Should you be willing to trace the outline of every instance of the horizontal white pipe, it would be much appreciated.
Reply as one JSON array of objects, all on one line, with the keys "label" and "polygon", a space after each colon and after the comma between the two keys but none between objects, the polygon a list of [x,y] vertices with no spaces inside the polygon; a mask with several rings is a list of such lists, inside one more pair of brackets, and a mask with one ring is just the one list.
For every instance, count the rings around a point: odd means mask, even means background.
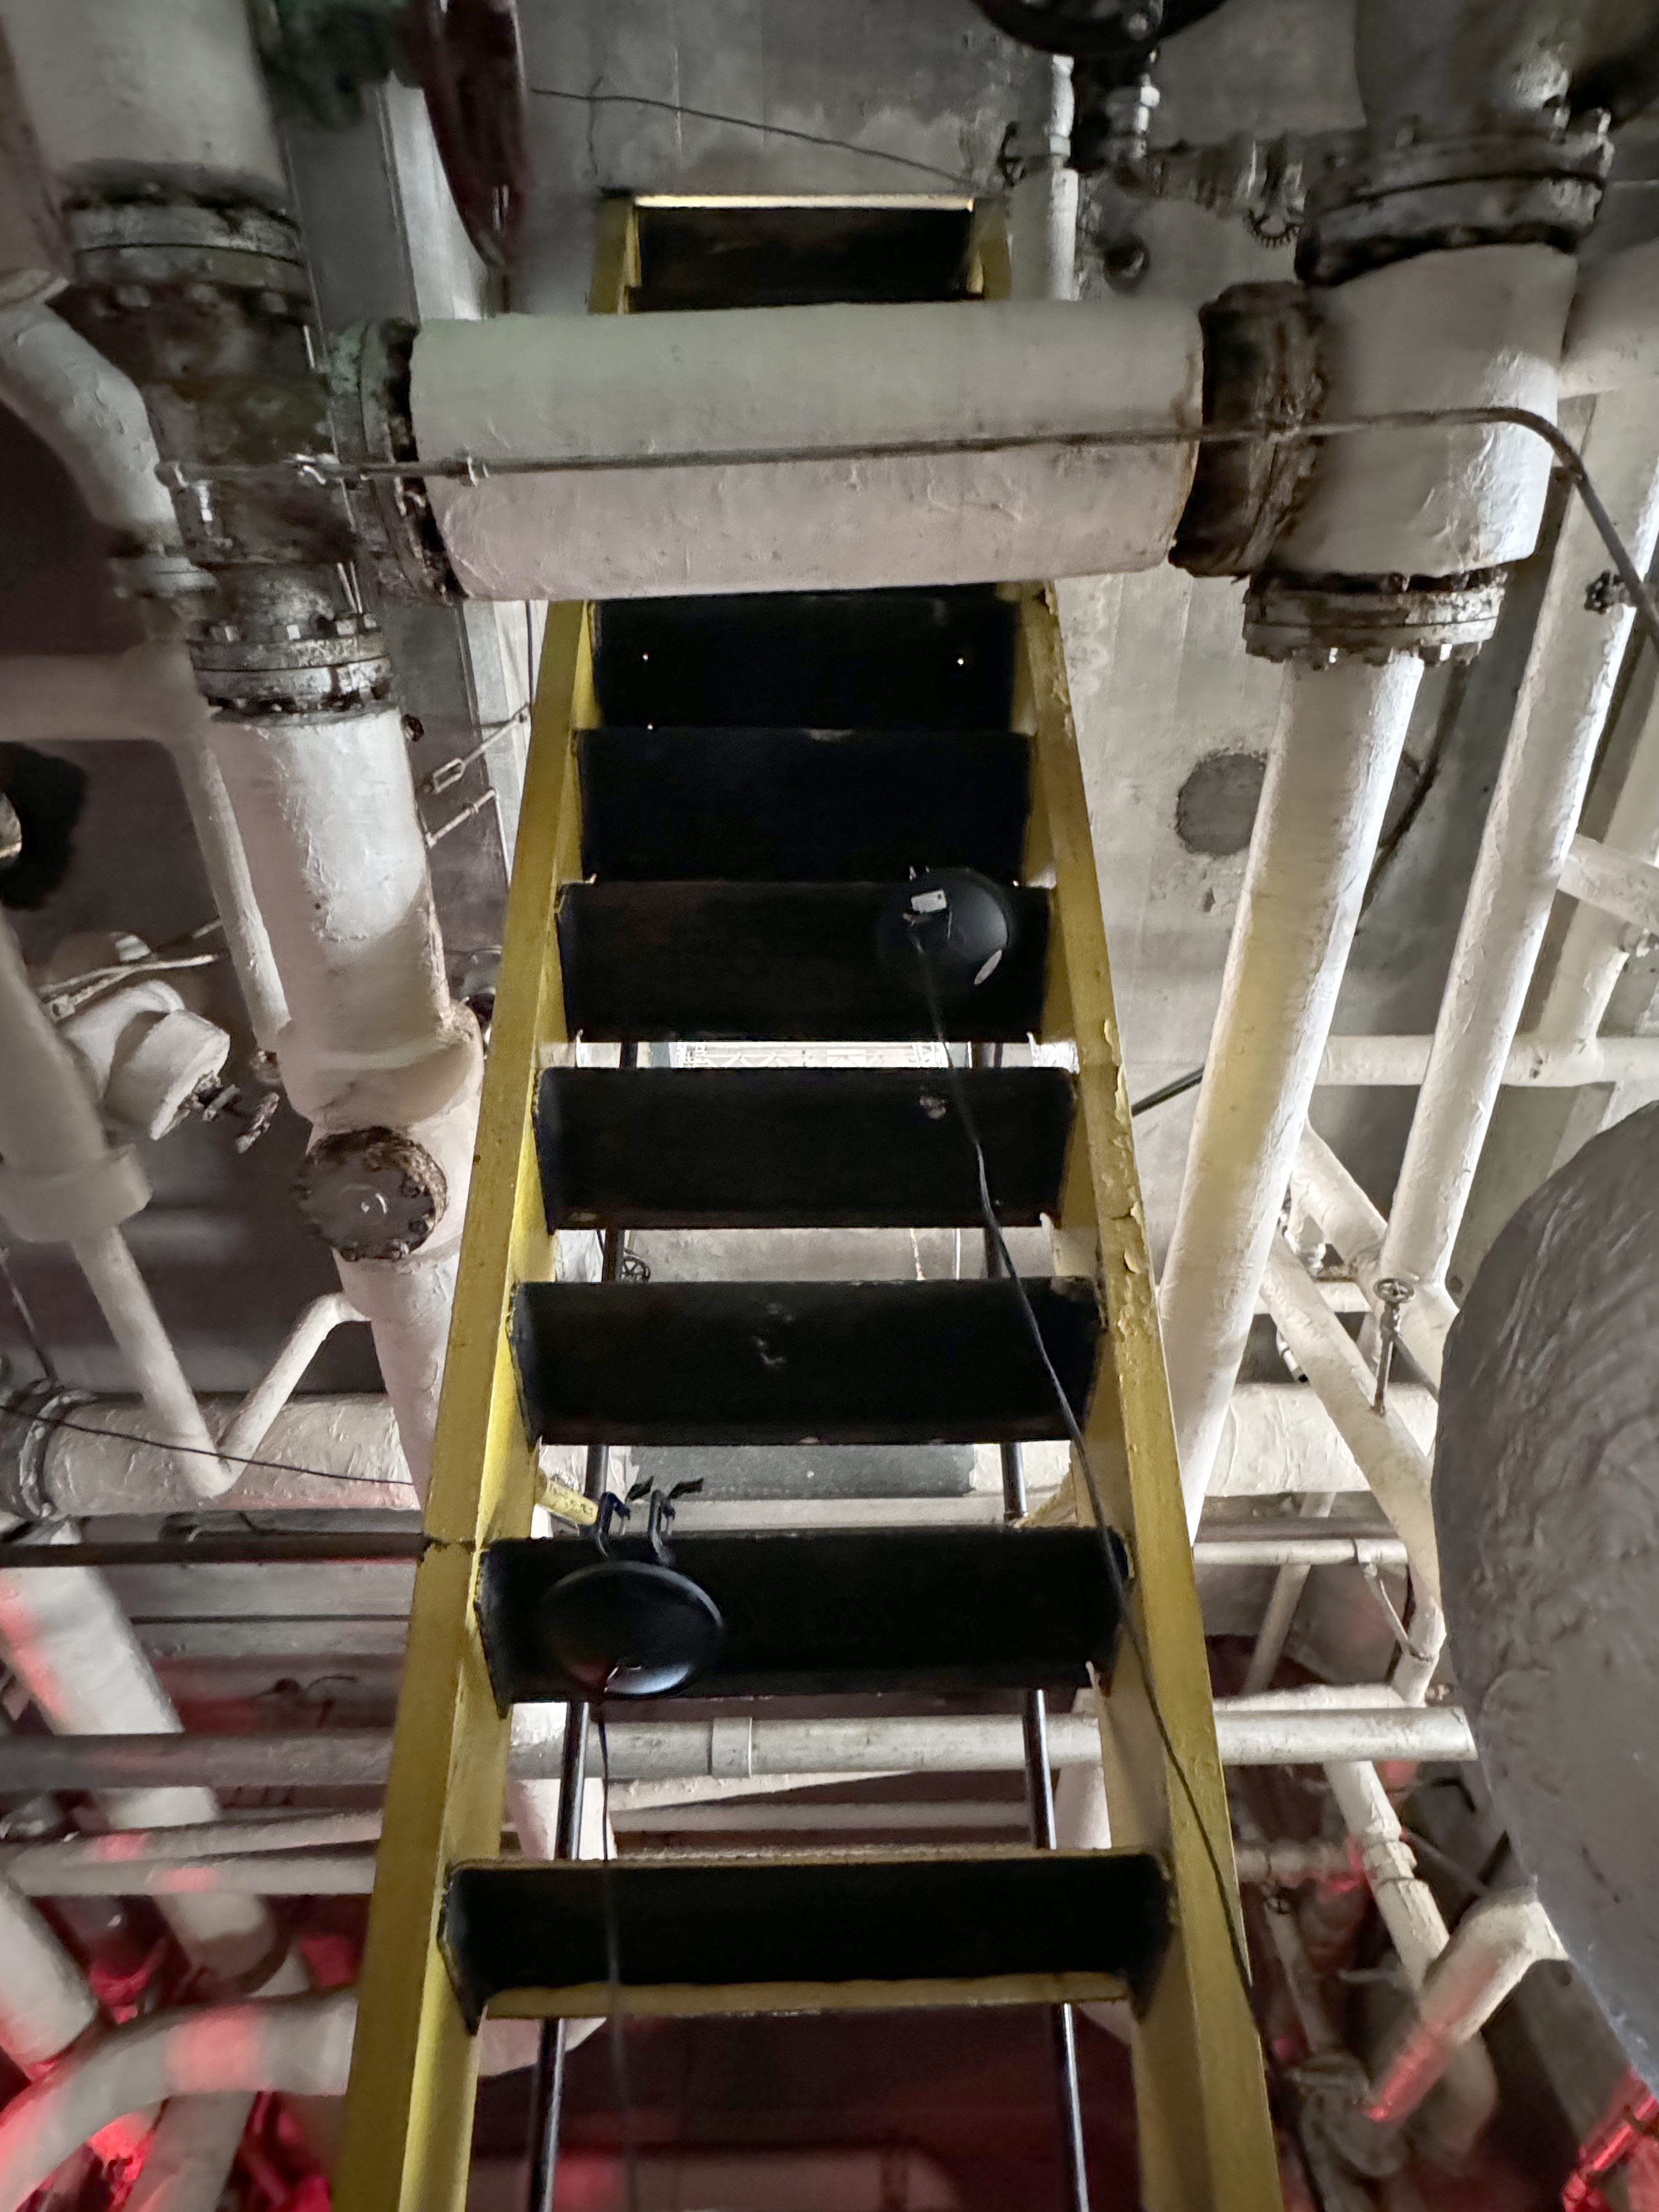
[{"label": "horizontal white pipe", "polygon": [[1225,1523],[1209,1534],[1202,1528],[1192,1545],[1194,1565],[1249,1567],[1290,1566],[1308,1568],[1352,1563],[1397,1568],[1406,1564],[1406,1547],[1399,1537],[1382,1533],[1322,1533],[1317,1520],[1277,1522],[1264,1527]]},{"label": "horizontal white pipe", "polygon": [[1160,1293],[1160,1310],[1189,1530],[1196,1528],[1299,1135],[1304,1127],[1423,664],[1399,656],[1379,668],[1353,659],[1322,670],[1291,670],[1257,813]]},{"label": "horizontal white pipe", "polygon": [[93,1866],[115,1868],[131,1863],[245,1856],[283,1850],[337,1848],[379,1840],[381,1816],[377,1813],[331,1813],[229,1820],[144,1830],[124,1829],[106,1833],[84,1833],[51,1842],[0,1847],[0,1875],[15,1881],[27,1893],[42,1893],[40,1883],[61,1873]]},{"label": "horizontal white pipe", "polygon": [[[1198,422],[1201,413],[1201,348],[1196,316],[1174,301],[1110,300],[817,306],[684,313],[674,316],[495,317],[483,322],[424,322],[414,344],[410,403],[420,457],[492,459],[833,448],[930,439],[1026,436]],[[778,462],[426,480],[451,565],[469,597],[533,600],[955,583],[1139,570],[1164,559],[1191,485],[1192,447],[1072,448],[1040,445],[985,453]]]},{"label": "horizontal white pipe", "polygon": [[[1292,1203],[1316,1221],[1321,1234],[1349,1264],[1373,1307],[1379,1306],[1376,1286],[1381,1273],[1380,1255],[1386,1224],[1380,1212],[1328,1146],[1310,1127],[1304,1130],[1292,1164],[1290,1183]],[[1437,1389],[1446,1338],[1457,1311],[1456,1304],[1442,1285],[1420,1284],[1401,1314],[1400,1335],[1413,1358]],[[1425,1450],[1432,1444],[1433,1420],[1429,1420],[1427,1436],[1415,1431]],[[1408,1426],[1413,1425],[1408,1397],[1397,1397]]]},{"label": "horizontal white pipe", "polygon": [[1659,294],[1659,240],[1649,240],[1582,265],[1566,327],[1561,369],[1563,396],[1613,392],[1659,380],[1659,319],[1653,308]]},{"label": "horizontal white pipe", "polygon": [[[31,2086],[0,2111],[0,2212],[14,2212],[71,2153],[121,2116],[178,2098],[270,2093],[301,2096],[341,2097],[346,2089],[356,2015],[356,1991],[348,1989],[315,1995],[181,2009],[127,2023]],[[489,2022],[480,2033],[481,2069],[489,2074],[527,2064],[533,2056],[536,2023]]]},{"label": "horizontal white pipe", "polygon": [[[1435,1041],[1401,1167],[1381,1255],[1382,1275],[1419,1285],[1443,1284],[1580,810],[1632,617],[1627,606],[1599,615],[1585,608],[1584,582],[1606,565],[1606,551],[1582,501],[1571,501],[1565,518],[1485,827],[1436,1025]],[[1583,445],[1583,459],[1638,568],[1646,573],[1659,529],[1659,386],[1599,400]]]},{"label": "horizontal white pipe", "polygon": [[1559,889],[1577,900],[1598,908],[1645,934],[1659,933],[1659,868],[1638,856],[1579,835],[1573,837],[1562,870]]},{"label": "horizontal white pipe", "polygon": [[[759,1720],[753,1723],[619,1721],[607,1729],[611,1774],[617,1783],[710,1776],[827,1778],[831,1775],[1018,1771],[1024,1759],[1018,1719],[978,1717],[886,1720]],[[390,1735],[377,1730],[326,1730],[298,1735],[14,1737],[0,1742],[0,1790],[20,1796],[44,1790],[135,1790],[187,1784],[222,1788],[273,1785],[321,1789],[384,1784],[390,1753]],[[1234,1764],[1316,1763],[1331,1759],[1469,1759],[1475,1756],[1467,1721],[1456,1708],[1370,1703],[1364,1687],[1339,1705],[1219,1700],[1215,1719],[1223,1759]],[[1090,1765],[1100,1756],[1097,1735],[1090,1715],[1054,1715],[1049,1726],[1054,1765]],[[550,1741],[514,1746],[509,1771],[519,1780],[556,1779],[560,1746]],[[714,1743],[715,1726],[743,1732],[742,1744]],[[601,1771],[598,1735],[590,1743],[590,1770]]]},{"label": "horizontal white pipe", "polygon": [[1431,1600],[1438,1602],[1439,1566],[1431,1498],[1431,1466],[1395,1407],[1374,1405],[1374,1380],[1354,1342],[1324,1304],[1303,1264],[1281,1237],[1275,1235],[1264,1279],[1266,1300],[1287,1349],[1323,1402],[1393,1526],[1404,1542],[1417,1587]]},{"label": "horizontal white pipe", "polygon": [[242,1856],[80,1863],[48,1870],[29,1862],[21,1862],[12,1875],[18,1890],[26,1897],[135,1896],[170,1899],[308,1897],[373,1893],[375,1861],[373,1851],[325,1853],[282,1852]]},{"label": "horizontal white pipe", "polygon": [[[1659,1081],[1659,1036],[1594,1037],[1584,1042],[1553,1041],[1522,1033],[1512,1043],[1501,1079],[1507,1087],[1573,1088],[1597,1084]],[[1319,1083],[1327,1087],[1418,1087],[1426,1073],[1433,1042],[1431,1034],[1333,1036],[1322,1061]]]},{"label": "horizontal white pipe", "polygon": [[1535,1964],[1565,1959],[1565,1950],[1535,1892],[1529,1886],[1489,1895],[1471,1906],[1434,1964],[1419,1993],[1417,2004],[1379,2075],[1366,2107],[1368,2118],[1381,2127],[1398,2126],[1409,2118],[1443,2075],[1454,2054],[1470,2042]]}]

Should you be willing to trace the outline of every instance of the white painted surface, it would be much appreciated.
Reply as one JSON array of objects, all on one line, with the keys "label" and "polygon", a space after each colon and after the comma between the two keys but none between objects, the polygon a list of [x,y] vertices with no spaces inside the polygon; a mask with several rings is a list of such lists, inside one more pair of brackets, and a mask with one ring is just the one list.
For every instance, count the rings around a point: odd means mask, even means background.
[{"label": "white painted surface", "polygon": [[1561,379],[1562,395],[1595,394],[1659,380],[1659,315],[1655,314],[1655,300],[1659,297],[1659,240],[1649,240],[1595,261],[1583,269],[1573,297],[1566,328]]},{"label": "white painted surface", "polygon": [[[427,325],[414,346],[410,401],[421,456],[531,459],[713,453],[1190,424],[1200,419],[1201,362],[1196,317],[1175,304],[1111,301],[810,307],[621,317],[523,317]],[[1194,462],[1191,447],[1066,450],[1045,446],[1000,453],[682,467],[428,483],[450,561],[470,596],[531,599],[951,583],[1141,569],[1163,561],[1187,496]]]},{"label": "white painted surface", "polygon": [[48,169],[62,183],[120,166],[190,171],[246,180],[280,203],[286,196],[284,173],[242,0],[3,0],[0,21],[15,65],[25,109]]},{"label": "white painted surface", "polygon": [[[1395,410],[1498,404],[1528,409],[1553,422],[1562,334],[1577,271],[1574,258],[1541,246],[1478,247],[1414,256],[1321,293],[1322,356],[1329,384],[1322,413],[1331,420]],[[1330,441],[1323,448],[1291,527],[1273,548],[1276,564],[1309,574],[1444,575],[1523,559],[1534,547],[1552,464],[1548,447],[1523,428],[1495,425],[1447,430],[1382,430]]]}]

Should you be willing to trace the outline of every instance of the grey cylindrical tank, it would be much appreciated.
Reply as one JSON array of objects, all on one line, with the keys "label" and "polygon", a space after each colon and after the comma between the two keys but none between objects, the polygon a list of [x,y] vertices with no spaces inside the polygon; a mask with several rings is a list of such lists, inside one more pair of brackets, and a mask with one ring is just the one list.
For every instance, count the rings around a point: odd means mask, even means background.
[{"label": "grey cylindrical tank", "polygon": [[1640,2073],[1659,2083],[1659,1105],[1644,1109],[1591,1142],[1518,1212],[1484,1263],[1448,1345],[1436,1459],[1435,1501],[1445,1605],[1458,1682],[1493,1796],[1562,1938]]}]

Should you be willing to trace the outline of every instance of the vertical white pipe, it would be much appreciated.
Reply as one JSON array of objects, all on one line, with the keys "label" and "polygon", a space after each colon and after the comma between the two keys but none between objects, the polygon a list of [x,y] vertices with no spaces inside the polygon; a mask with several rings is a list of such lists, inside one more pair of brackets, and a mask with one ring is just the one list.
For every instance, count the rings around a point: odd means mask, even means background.
[{"label": "vertical white pipe", "polygon": [[235,2092],[169,2100],[149,2146],[137,2180],[125,2200],[124,2212],[216,2212],[255,2100],[250,2092]]},{"label": "vertical white pipe", "polygon": [[1418,1589],[1437,1602],[1441,1586],[1431,1495],[1431,1467],[1394,1404],[1375,1407],[1373,1378],[1361,1354],[1283,1237],[1273,1237],[1262,1283],[1263,1297],[1292,1358],[1305,1373],[1405,1546]]},{"label": "vertical white pipe", "polygon": [[222,1460],[122,1230],[118,1226],[70,1240],[70,1247],[95,1297],[144,1402],[155,1417],[167,1440],[177,1447],[193,1489],[204,1498],[220,1495],[235,1482],[237,1471]]},{"label": "vertical white pipe", "polygon": [[[1515,720],[1492,801],[1382,1245],[1382,1275],[1437,1287],[1445,1278],[1595,753],[1632,619],[1628,608],[1596,615],[1584,607],[1585,587],[1607,565],[1606,551],[1581,502],[1573,501],[1565,520],[1516,708]],[[1659,525],[1659,398],[1648,389],[1600,399],[1582,451],[1587,465],[1639,568],[1649,567]]]},{"label": "vertical white pipe", "polygon": [[1022,118],[1018,146],[1021,158],[1031,165],[1009,196],[1009,234],[1012,296],[1019,299],[1073,300],[1076,295],[1076,238],[1079,178],[1068,163],[1073,109],[1072,63],[1068,56],[1048,57],[1034,112]]},{"label": "vertical white pipe", "polygon": [[[1638,933],[1625,922],[1594,905],[1580,902],[1570,923],[1534,1035],[1552,1043],[1578,1044],[1595,1039]],[[1659,862],[1659,686],[1656,689],[1632,752],[1627,771],[1602,842],[1613,851],[1630,854],[1650,863]]]},{"label": "vertical white pipe", "polygon": [[1318,671],[1298,666],[1290,678],[1259,806],[1161,1291],[1160,1308],[1189,1527],[1195,1530],[1274,1228],[1311,1097],[1423,665],[1403,655],[1376,667],[1352,659]]},{"label": "vertical white pipe", "polygon": [[[0,1641],[20,1681],[55,1732],[69,1735],[92,1733],[177,1734],[182,1723],[103,1577],[87,1569],[0,1571]],[[242,1973],[271,1954],[276,1930],[258,1899],[220,1893],[169,1897],[158,1902],[191,1958],[227,1976]],[[206,1788],[127,1789],[102,1794],[100,1801],[112,1826],[143,1827],[198,1825],[218,1819],[218,1802]]]},{"label": "vertical white pipe", "polygon": [[287,1006],[267,933],[256,902],[246,860],[222,775],[206,739],[204,712],[167,740],[185,799],[208,881],[256,1045],[263,1051],[272,1051],[287,1020]]}]

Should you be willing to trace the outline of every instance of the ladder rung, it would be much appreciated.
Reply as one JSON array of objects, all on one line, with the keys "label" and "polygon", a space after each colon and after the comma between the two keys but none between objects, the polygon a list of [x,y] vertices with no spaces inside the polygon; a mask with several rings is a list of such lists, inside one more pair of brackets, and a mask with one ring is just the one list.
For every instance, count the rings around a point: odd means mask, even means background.
[{"label": "ladder rung", "polygon": [[[513,1343],[531,1433],[549,1443],[833,1443],[1036,1441],[1067,1433],[1051,1382],[1030,1335],[1014,1285],[1006,1281],[522,1284],[514,1296]],[[1046,1347],[1079,1422],[1085,1419],[1100,1326],[1096,1295],[1088,1282],[1042,1279],[1026,1285]]]},{"label": "ladder rung", "polygon": [[[647,1040],[679,1036],[768,1040],[930,1040],[935,1033],[924,995],[885,975],[877,958],[878,929],[893,891],[890,884],[794,884],[663,882],[576,884],[558,898],[557,926],[567,1019],[572,1034],[599,1040]],[[996,971],[971,995],[943,1009],[947,1030],[960,1039],[1017,1042],[1042,1030],[1049,914],[1045,891],[1012,890],[1016,936]]]},{"label": "ladder rung", "polygon": [[951,588],[702,597],[613,602],[597,609],[595,677],[603,719],[617,726],[688,726],[848,728],[1006,728],[1012,700],[1017,609],[990,586]]},{"label": "ladder rung", "polygon": [[1031,1224],[1058,1212],[1073,1112],[1073,1079],[1060,1068],[965,1071],[952,1079],[939,1070],[866,1069],[622,1070],[556,1068],[542,1075],[537,1106],[537,1138],[548,1228],[613,1225],[636,1228],[872,1226],[944,1227],[979,1224],[981,1209],[975,1157],[956,1102],[958,1084],[986,1156],[988,1184],[1005,1224]]},{"label": "ladder rung", "polygon": [[1148,1994],[1169,1938],[1169,1911],[1162,1869],[1146,1852],[984,1852],[708,1861],[459,1864],[449,1875],[441,1940],[461,2006],[473,2026],[483,2014],[537,2017],[896,2009],[907,2007],[1090,2001]]},{"label": "ladder rung", "polygon": [[584,875],[608,879],[885,882],[934,867],[968,866],[1006,882],[1021,875],[1030,791],[1030,741],[1012,732],[663,727],[605,727],[580,735]]},{"label": "ladder rung", "polygon": [[[1109,1676],[1119,1618],[1115,1589],[1094,1530],[988,1528],[684,1534],[672,1540],[673,1564],[712,1597],[726,1620],[725,1642],[714,1664],[684,1686],[688,1697],[861,1694],[872,1690],[927,1694],[1001,1688],[1081,1686],[1090,1664]],[[594,1546],[576,1537],[501,1541],[489,1547],[481,1568],[477,1605],[499,1705],[579,1698],[588,1693],[561,1671],[543,1627],[547,1598],[562,1580],[597,1564]],[[649,1556],[631,1539],[611,1547],[621,1556]]]}]

